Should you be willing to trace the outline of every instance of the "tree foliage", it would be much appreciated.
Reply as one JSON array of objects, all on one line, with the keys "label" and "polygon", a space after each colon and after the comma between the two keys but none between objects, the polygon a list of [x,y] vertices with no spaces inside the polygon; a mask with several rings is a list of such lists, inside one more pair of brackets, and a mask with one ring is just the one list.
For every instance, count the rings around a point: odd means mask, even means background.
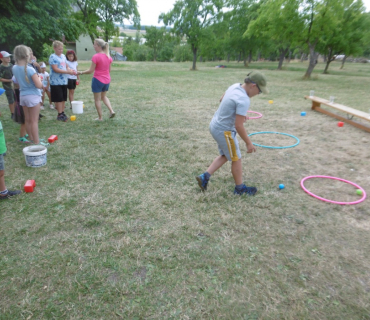
[{"label": "tree foliage", "polygon": [[362,2],[363,1],[343,0],[336,3],[337,8],[335,17],[337,22],[336,28],[332,30],[332,33],[324,36],[321,40],[319,45],[321,49],[320,51],[327,54],[327,62],[324,73],[328,73],[329,64],[334,60],[335,55],[342,54],[346,56],[360,54],[363,52],[362,40],[364,36],[365,30],[369,30],[370,24],[368,24],[364,14],[364,8]]},{"label": "tree foliage", "polygon": [[253,20],[257,19],[258,15],[258,11],[261,5],[264,1],[245,0],[241,1],[235,0],[231,0],[227,3],[233,9],[225,13],[225,21],[227,21],[229,26],[229,32],[230,36],[229,41],[229,47],[237,51],[242,57],[245,66],[249,65],[246,61],[250,62],[252,55],[258,51],[261,47],[266,45],[267,41],[261,33],[249,34],[245,37],[245,32]]},{"label": "tree foliage", "polygon": [[310,55],[309,64],[304,77],[309,79],[317,61],[318,53],[325,51],[325,43],[333,45],[335,43],[340,51],[352,53],[356,52],[356,42],[361,42],[356,34],[359,30],[355,31],[359,26],[357,19],[360,18],[364,11],[364,8],[361,0],[307,0],[302,2],[303,12],[303,16],[305,20],[305,27],[304,32]]},{"label": "tree foliage", "polygon": [[135,26],[140,26],[140,16],[137,8],[137,4],[136,0],[74,0],[80,11],[82,16],[82,20],[86,26],[86,31],[90,36],[93,41],[97,34],[97,26],[102,30],[103,36],[106,42],[113,36],[119,34],[119,30],[114,23],[123,23],[124,19],[132,20]]},{"label": "tree foliage", "polygon": [[153,58],[156,62],[158,49],[162,46],[163,46],[165,33],[166,33],[166,27],[158,28],[154,26],[149,26],[151,27],[146,27],[146,32],[144,36],[146,40],[145,45],[153,49]]},{"label": "tree foliage", "polygon": [[244,35],[247,37],[257,37],[271,40],[274,44],[275,50],[279,51],[279,62],[278,69],[281,70],[283,61],[290,47],[294,46],[298,43],[302,42],[302,31],[304,28],[304,22],[299,13],[300,1],[298,0],[272,0],[264,2],[259,9],[257,18],[250,23]]},{"label": "tree foliage", "polygon": [[188,43],[191,47],[193,55],[193,61],[192,70],[196,70],[197,51],[204,36],[204,30],[213,22],[216,15],[223,7],[223,0],[177,0],[172,10],[167,13],[163,13],[159,16],[159,20],[164,22],[165,26],[173,25],[172,31],[181,37],[186,37]]},{"label": "tree foliage", "polygon": [[56,39],[60,40],[67,39],[71,41],[78,39],[79,35],[83,29],[83,24],[79,21],[73,18],[71,0],[2,0],[1,4],[0,19],[0,43],[2,43],[2,50],[12,51],[15,46],[20,44],[24,44],[31,47],[36,55],[40,55],[43,49],[43,44],[52,42],[50,39]]}]

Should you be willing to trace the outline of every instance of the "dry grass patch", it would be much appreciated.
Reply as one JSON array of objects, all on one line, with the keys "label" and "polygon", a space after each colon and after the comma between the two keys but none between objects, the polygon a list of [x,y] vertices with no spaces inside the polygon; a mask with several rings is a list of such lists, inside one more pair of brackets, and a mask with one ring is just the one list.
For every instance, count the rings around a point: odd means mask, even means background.
[{"label": "dry grass patch", "polygon": [[[251,109],[263,113],[262,119],[246,121],[247,132],[272,131],[292,134],[300,139],[300,145],[287,149],[269,149],[257,147],[257,153],[250,155],[242,148],[245,181],[259,190],[255,197],[235,197],[232,193],[234,187],[229,165],[225,165],[212,177],[207,193],[200,192],[194,177],[204,171],[217,154],[217,148],[208,131],[208,125],[218,105],[218,100],[230,84],[242,81],[248,71],[235,63],[224,69],[214,69],[215,63],[198,64],[198,72],[189,72],[189,63],[114,63],[109,96],[117,114],[112,121],[107,119],[97,123],[88,75],[84,77],[76,92],[76,99],[84,101],[86,108],[75,122],[56,123],[54,111],[45,110],[46,119],[40,122],[41,137],[58,134],[59,140],[48,149],[48,165],[41,169],[26,168],[20,145],[16,141],[19,127],[9,120],[4,109],[2,119],[9,149],[6,158],[6,180],[9,187],[22,187],[27,178],[37,179],[36,191],[1,203],[0,252],[0,319],[302,319],[370,319],[369,222],[368,200],[355,206],[341,206],[322,202],[307,195],[299,186],[301,179],[309,175],[330,175],[352,181],[370,191],[369,134],[349,125],[339,128],[335,119],[310,110],[310,103],[302,98],[312,90],[321,97],[335,96],[338,102],[365,111],[368,107],[364,94],[369,86],[370,78],[355,64],[347,64],[344,72],[334,69],[331,75],[319,75],[315,81],[301,81],[305,65],[293,64],[281,72],[270,70],[271,64],[255,64],[267,75],[271,95],[254,97]],[[305,183],[311,191],[333,200],[350,201],[358,198],[353,187],[340,182],[314,179]],[[280,135],[261,135],[251,137],[254,142],[269,145],[288,145],[296,142],[293,138]],[[287,187],[278,191],[280,182]],[[300,116],[301,111],[307,111],[307,117]]]}]

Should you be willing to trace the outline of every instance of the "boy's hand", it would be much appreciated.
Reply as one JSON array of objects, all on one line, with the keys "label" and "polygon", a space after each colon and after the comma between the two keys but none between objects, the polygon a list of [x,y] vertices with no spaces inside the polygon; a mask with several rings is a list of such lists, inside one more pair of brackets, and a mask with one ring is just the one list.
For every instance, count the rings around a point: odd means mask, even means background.
[{"label": "boy's hand", "polygon": [[251,143],[246,143],[247,149],[247,153],[251,153],[256,152],[256,150],[255,146]]}]

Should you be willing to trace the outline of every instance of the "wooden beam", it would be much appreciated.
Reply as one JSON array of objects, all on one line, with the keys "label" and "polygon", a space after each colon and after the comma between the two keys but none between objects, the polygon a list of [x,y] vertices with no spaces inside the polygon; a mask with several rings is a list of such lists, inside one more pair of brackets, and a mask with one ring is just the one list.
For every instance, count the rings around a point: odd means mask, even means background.
[{"label": "wooden beam", "polygon": [[348,123],[356,127],[364,130],[368,132],[370,132],[370,127],[366,126],[354,121],[343,117],[328,111],[320,107],[320,103],[319,106],[314,106],[314,100],[313,102],[312,109],[314,110],[330,116],[342,121],[346,123]]},{"label": "wooden beam", "polygon": [[320,108],[321,104],[319,102],[312,100],[312,108],[310,109],[315,110],[316,108]]}]

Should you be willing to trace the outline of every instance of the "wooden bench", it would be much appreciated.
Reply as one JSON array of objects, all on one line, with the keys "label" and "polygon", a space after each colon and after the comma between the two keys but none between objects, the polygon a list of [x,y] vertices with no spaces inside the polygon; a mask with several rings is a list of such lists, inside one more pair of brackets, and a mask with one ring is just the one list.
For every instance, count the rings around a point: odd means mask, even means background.
[{"label": "wooden bench", "polygon": [[[306,99],[312,100],[312,110],[320,112],[333,117],[347,123],[351,124],[356,127],[360,128],[370,133],[370,127],[357,122],[352,120],[354,116],[370,122],[370,114],[362,111],[345,106],[325,99],[314,96],[305,96],[305,100]],[[343,112],[347,113],[347,118],[336,114],[326,110],[321,107],[321,104],[335,109]]]}]

